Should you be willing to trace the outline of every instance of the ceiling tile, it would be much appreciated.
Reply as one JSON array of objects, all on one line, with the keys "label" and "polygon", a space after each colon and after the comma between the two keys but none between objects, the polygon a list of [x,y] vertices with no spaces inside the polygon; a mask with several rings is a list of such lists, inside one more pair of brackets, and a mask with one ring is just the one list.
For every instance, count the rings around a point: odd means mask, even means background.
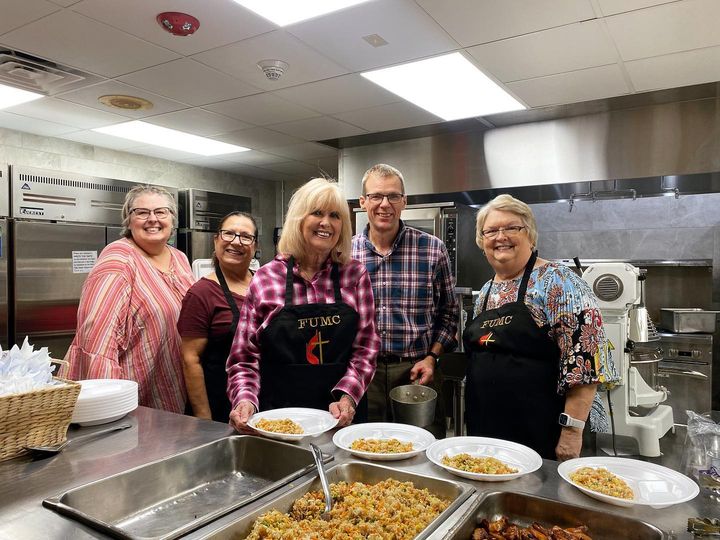
[{"label": "ceiling tile", "polygon": [[124,122],[127,118],[113,113],[100,111],[80,105],[52,98],[47,97],[5,109],[8,112],[75,127],[82,129],[89,129]]},{"label": "ceiling tile", "polygon": [[[304,44],[296,38],[282,29],[192,56],[197,60],[262,89],[273,90],[345,74],[347,70],[336,64],[326,57]],[[288,68],[279,80],[270,81],[256,64],[264,59],[279,59],[289,64]]]},{"label": "ceiling tile", "polygon": [[79,0],[51,0],[53,3],[64,7],[68,7],[74,4],[78,3]]},{"label": "ceiling tile", "polygon": [[93,131],[78,131],[68,134],[63,134],[61,138],[69,140],[100,147],[124,151],[130,148],[139,146],[137,142]]},{"label": "ceiling tile", "polygon": [[477,60],[478,65],[489,72],[503,82],[521,80],[614,63],[617,61],[617,54],[610,40],[597,21],[578,23],[473,47],[466,50]]},{"label": "ceiling tile", "polygon": [[303,139],[261,127],[253,128],[220,135],[216,138],[225,142],[242,146],[253,149],[265,149],[271,147],[284,146],[302,143]]},{"label": "ceiling tile", "polygon": [[[125,0],[113,2],[105,0],[85,0],[73,6],[73,10],[139,37],[151,43],[167,48],[183,55],[188,55],[214,48],[270,31],[278,27],[265,19],[258,16],[231,0],[198,1],[194,0]],[[192,36],[175,36],[164,30],[155,19],[158,14],[166,11],[187,13],[197,18],[200,22],[200,26]]]},{"label": "ceiling tile", "polygon": [[330,117],[326,116],[301,120],[273,125],[272,129],[297,137],[315,141],[329,139],[352,136],[366,133],[367,131],[363,129]]},{"label": "ceiling tile", "polygon": [[[187,105],[163,97],[116,81],[108,81],[103,83],[65,93],[56,97],[61,100],[73,102],[103,111],[110,112],[129,118],[138,119],[187,108]],[[128,95],[143,98],[153,103],[153,108],[146,110],[128,110],[111,108],[98,102],[98,98],[106,95]]]},{"label": "ceiling tile", "polygon": [[256,93],[259,89],[244,83],[194,60],[186,59],[180,59],[120,77],[121,81],[173,99],[194,105],[201,105]]},{"label": "ceiling tile", "polygon": [[257,125],[264,125],[319,116],[319,113],[283,99],[269,93],[263,93],[208,105],[206,108],[246,122]]},{"label": "ceiling tile", "polygon": [[209,136],[221,134],[248,128],[252,126],[234,119],[199,108],[193,108],[150,117],[147,121],[154,124],[173,129],[202,136]]},{"label": "ceiling tile", "polygon": [[396,129],[442,122],[440,118],[408,102],[400,102],[351,112],[335,114],[334,117],[360,127],[370,132],[386,131]]},{"label": "ceiling tile", "polygon": [[397,102],[398,96],[369,81],[358,74],[351,74],[284,89],[273,92],[275,95],[325,114],[331,114],[350,111],[380,105]]},{"label": "ceiling tile", "polygon": [[642,9],[653,6],[676,1],[678,0],[596,0],[601,10],[601,13],[605,16]]},{"label": "ceiling tile", "polygon": [[311,142],[306,142],[300,144],[278,147],[272,147],[265,149],[270,153],[287,158],[307,161],[309,159],[324,157],[330,157],[337,159],[338,149],[323,144]]},{"label": "ceiling tile", "polygon": [[0,127],[46,136],[58,136],[67,133],[73,132],[78,130],[76,127],[68,126],[47,121],[23,116],[3,111],[0,111]]},{"label": "ceiling tile", "polygon": [[30,2],[26,0],[0,0],[0,11],[3,15],[0,18],[0,35],[27,24],[40,18],[50,14],[61,9],[57,5],[44,0],[37,0]]},{"label": "ceiling tile", "polygon": [[716,0],[688,0],[681,2],[676,2],[605,18],[611,35],[625,61],[694,49],[720,45],[720,33],[717,28],[720,17],[720,3]]},{"label": "ceiling tile", "polygon": [[260,166],[287,161],[287,158],[255,150],[251,150],[246,152],[240,152],[232,154],[226,154],[222,156],[222,159],[235,163],[243,163],[251,165]]},{"label": "ceiling tile", "polygon": [[641,92],[650,90],[670,88],[719,81],[720,77],[720,47],[714,47],[625,62],[625,66],[637,91]]},{"label": "ceiling tile", "polygon": [[[289,26],[287,30],[315,49],[321,51],[330,58],[351,71],[360,71],[455,50],[459,45],[446,34],[424,10],[411,0],[377,0]],[[376,48],[364,41],[362,37],[378,33],[388,44]]]},{"label": "ceiling tile", "polygon": [[418,4],[462,46],[466,47],[493,41],[596,18],[591,2],[587,0],[501,0],[481,1],[473,0],[416,0]]},{"label": "ceiling tile", "polygon": [[508,83],[508,88],[518,97],[532,107],[540,107],[550,105],[570,103],[598,99],[626,94],[630,91],[619,67],[615,64],[544,77]]},{"label": "ceiling tile", "polygon": [[64,9],[2,36],[2,40],[6,45],[77,68],[106,76],[112,77],[172,60],[177,58],[177,54],[124,33],[106,25]]}]

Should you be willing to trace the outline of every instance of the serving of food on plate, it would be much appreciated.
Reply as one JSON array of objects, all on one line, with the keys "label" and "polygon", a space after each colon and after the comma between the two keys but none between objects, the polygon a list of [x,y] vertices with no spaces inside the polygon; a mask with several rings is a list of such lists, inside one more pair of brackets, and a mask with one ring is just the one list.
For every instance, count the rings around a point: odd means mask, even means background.
[{"label": "serving of food on plate", "polygon": [[351,450],[356,450],[364,452],[388,454],[397,453],[409,452],[413,450],[413,444],[410,442],[404,442],[396,438],[383,439],[371,438],[359,438],[354,440],[350,446]]},{"label": "serving of food on plate", "polygon": [[406,459],[411,458],[423,452],[435,441],[435,437],[427,430],[414,426],[405,424],[376,422],[352,425],[339,430],[333,437],[333,443],[339,448],[364,459],[379,461],[386,461]]},{"label": "serving of food on plate", "polygon": [[287,418],[274,420],[262,418],[255,424],[255,428],[270,432],[290,434],[300,434],[304,433],[304,428],[292,420]]},{"label": "serving of food on plate", "polygon": [[519,469],[509,466],[497,458],[491,457],[474,457],[467,453],[461,453],[453,456],[445,456],[441,459],[443,464],[453,468],[472,473],[487,474],[510,474],[517,473]]},{"label": "serving of food on plate", "polygon": [[623,499],[633,500],[634,493],[630,486],[623,479],[604,468],[597,468],[585,466],[578,469],[569,475],[570,479],[576,484],[606,495]]}]

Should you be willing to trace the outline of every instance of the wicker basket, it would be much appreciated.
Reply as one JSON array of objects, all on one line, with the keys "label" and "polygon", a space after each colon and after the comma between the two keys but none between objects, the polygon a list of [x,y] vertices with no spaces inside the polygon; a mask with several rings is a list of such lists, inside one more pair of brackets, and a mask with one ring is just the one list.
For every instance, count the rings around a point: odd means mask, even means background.
[{"label": "wicker basket", "polygon": [[0,462],[25,453],[25,446],[39,446],[60,444],[65,440],[66,434],[81,387],[80,383],[58,378],[53,380],[67,384],[47,387],[43,389],[0,397]]}]

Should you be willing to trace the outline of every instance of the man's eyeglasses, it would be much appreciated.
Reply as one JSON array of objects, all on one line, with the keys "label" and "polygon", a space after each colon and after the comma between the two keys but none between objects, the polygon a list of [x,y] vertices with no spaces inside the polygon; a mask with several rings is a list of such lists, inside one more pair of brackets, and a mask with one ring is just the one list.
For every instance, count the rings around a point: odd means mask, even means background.
[{"label": "man's eyeglasses", "polygon": [[144,221],[149,219],[150,215],[153,214],[158,219],[164,219],[168,217],[172,213],[169,207],[160,207],[155,209],[139,208],[134,208],[128,213],[132,214],[139,219]]},{"label": "man's eyeglasses", "polygon": [[242,245],[250,245],[257,240],[255,236],[244,233],[235,233],[234,231],[226,230],[220,230],[219,235],[222,240],[231,243],[235,240],[236,236]]},{"label": "man's eyeglasses", "polygon": [[491,228],[480,231],[483,238],[489,238],[491,239],[497,237],[498,234],[502,232],[507,236],[515,236],[519,234],[522,230],[528,228],[525,226],[508,226],[510,227]]},{"label": "man's eyeglasses", "polygon": [[403,200],[404,194],[398,193],[380,194],[382,193],[369,193],[365,195],[366,199],[373,203],[378,204],[382,203],[383,199],[387,197],[389,204],[397,204]]}]

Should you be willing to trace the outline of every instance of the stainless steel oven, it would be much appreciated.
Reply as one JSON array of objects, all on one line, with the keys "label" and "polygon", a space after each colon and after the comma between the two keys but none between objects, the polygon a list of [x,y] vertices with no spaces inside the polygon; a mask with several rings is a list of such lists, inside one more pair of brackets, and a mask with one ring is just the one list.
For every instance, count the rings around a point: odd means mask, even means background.
[{"label": "stainless steel oven", "polygon": [[712,367],[713,334],[693,334],[661,333],[661,346],[663,350],[663,358],[659,365],[658,376],[658,382],[669,390],[669,396],[666,403],[672,406],[675,425],[687,425],[686,409],[702,414],[711,411]]},{"label": "stainless steel oven", "polygon": [[[469,206],[450,202],[444,203],[409,205],[402,211],[402,219],[405,224],[438,237],[443,241],[448,251],[452,271],[458,287],[468,287],[478,291],[486,281],[491,278],[494,274],[485,257],[475,243],[476,217],[477,210]],[[355,232],[363,231],[368,223],[367,212],[360,208],[355,208]]]}]

